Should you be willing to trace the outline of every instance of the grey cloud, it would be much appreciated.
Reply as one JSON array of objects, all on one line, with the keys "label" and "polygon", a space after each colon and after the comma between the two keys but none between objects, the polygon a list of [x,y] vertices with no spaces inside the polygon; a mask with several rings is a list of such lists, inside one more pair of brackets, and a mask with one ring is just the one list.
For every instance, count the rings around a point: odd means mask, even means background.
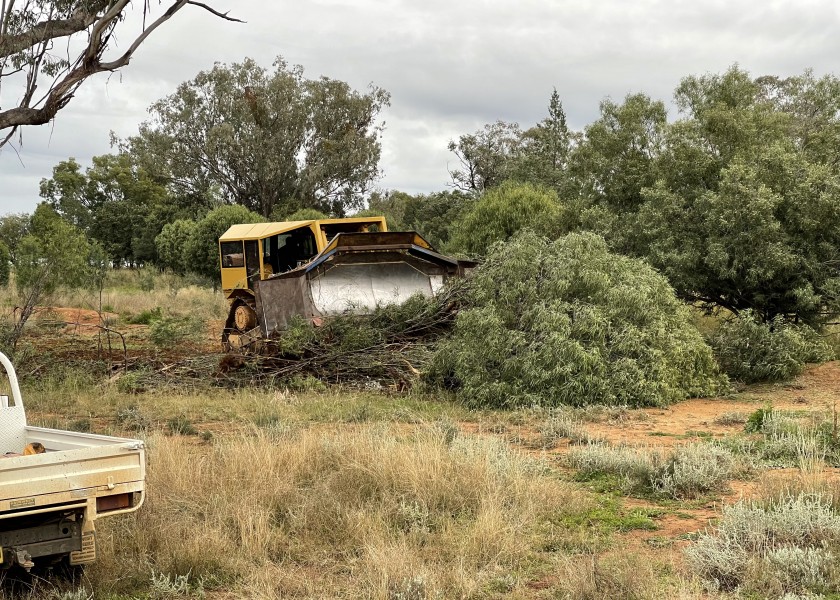
[{"label": "grey cloud", "polygon": [[[496,119],[515,121],[527,128],[545,116],[552,87],[557,88],[572,126],[579,129],[598,117],[598,103],[607,96],[618,101],[635,91],[669,102],[682,76],[720,72],[736,62],[754,74],[794,75],[811,66],[819,76],[831,71],[840,52],[840,37],[836,33],[840,12],[834,1],[688,0],[653,0],[584,2],[568,0],[523,0],[516,2],[465,0],[432,0],[422,3],[405,0],[262,1],[224,2],[213,0],[213,6],[229,9],[248,24],[225,23],[199,10],[183,11],[147,40],[130,65],[121,73],[88,82],[51,128],[25,130],[21,155],[25,169],[9,149],[0,154],[0,212],[32,209],[41,177],[48,177],[54,164],[72,155],[85,165],[93,155],[109,152],[108,131],[129,136],[147,116],[146,107],[215,62],[236,62],[248,55],[268,67],[278,54],[293,64],[303,64],[307,77],[330,76],[362,89],[371,82],[392,93],[392,105],[383,115],[387,124],[383,139],[383,187],[421,193],[444,189],[453,158],[445,143]],[[140,25],[136,13],[128,23],[136,33]],[[123,45],[131,39],[127,32],[119,36]]]}]

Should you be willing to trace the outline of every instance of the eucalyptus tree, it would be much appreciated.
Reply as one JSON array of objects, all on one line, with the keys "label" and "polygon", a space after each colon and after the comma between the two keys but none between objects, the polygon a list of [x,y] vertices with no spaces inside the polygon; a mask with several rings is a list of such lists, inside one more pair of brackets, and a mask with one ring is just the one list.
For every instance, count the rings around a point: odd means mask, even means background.
[{"label": "eucalyptus tree", "polygon": [[496,121],[471,134],[459,135],[458,142],[450,141],[447,148],[454,153],[459,162],[458,166],[450,171],[452,185],[461,192],[480,193],[501,183],[510,177],[510,170],[514,159],[522,149],[522,132],[519,124]]},{"label": "eucalyptus tree", "polygon": [[676,91],[676,101],[684,116],[669,128],[656,184],[642,191],[645,201],[637,221],[646,257],[668,276],[682,298],[710,307],[724,307],[736,313],[750,308],[767,323],[778,316],[818,324],[840,313],[840,179],[836,169],[840,156],[840,111],[840,85],[832,75],[816,81],[810,74],[785,81],[753,77],[735,66],[723,74],[685,78]]},{"label": "eucalyptus tree", "polygon": [[228,65],[217,63],[210,71],[202,71],[192,80],[181,84],[175,92],[150,106],[151,120],[142,124],[139,133],[123,144],[150,172],[165,178],[176,195],[241,205],[268,218],[276,210],[287,212],[311,207],[337,216],[363,205],[365,195],[379,176],[380,142],[383,125],[377,121],[380,112],[389,102],[389,93],[373,85],[365,93],[352,89],[347,83],[329,78],[306,79],[300,66],[290,66],[280,57],[269,71],[247,57],[242,63]]},{"label": "eucalyptus tree", "polygon": [[178,199],[170,197],[166,188],[143,168],[137,165],[127,153],[93,156],[92,165],[83,172],[80,164],[72,158],[58,163],[53,169],[52,177],[41,181],[41,196],[63,218],[100,244],[112,263],[116,265],[149,261],[155,262],[154,238],[166,222],[185,216]]}]

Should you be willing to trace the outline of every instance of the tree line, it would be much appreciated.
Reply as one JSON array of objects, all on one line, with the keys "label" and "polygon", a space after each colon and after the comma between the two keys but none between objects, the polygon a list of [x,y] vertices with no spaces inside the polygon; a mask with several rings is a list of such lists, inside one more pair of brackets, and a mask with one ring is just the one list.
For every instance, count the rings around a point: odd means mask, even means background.
[{"label": "tree line", "polygon": [[[295,214],[345,216],[362,210],[385,214],[392,229],[416,229],[444,252],[480,257],[521,229],[531,229],[551,240],[572,232],[593,232],[603,237],[612,252],[643,259],[667,277],[681,299],[707,309],[724,308],[736,314],[747,310],[768,324],[777,318],[820,326],[838,315],[840,248],[840,81],[832,75],[817,78],[811,71],[792,77],[755,77],[735,66],[722,73],[685,77],[673,93],[677,117],[669,121],[665,103],[640,93],[601,102],[599,118],[578,131],[570,129],[557,89],[549,97],[546,118],[529,127],[499,121],[462,135],[448,144],[457,161],[448,190],[419,195],[376,190],[383,128],[377,117],[390,96],[375,85],[362,92],[332,78],[307,79],[301,70],[278,58],[269,70],[248,59],[239,64],[213,66],[150,107],[151,118],[131,138],[114,141],[114,153],[96,157],[85,171],[73,158],[60,162],[39,190],[45,206],[97,245],[113,265],[151,264],[177,271],[217,277],[216,237],[233,222],[284,220]],[[16,266],[27,217],[11,214],[0,219],[0,248]]]}]

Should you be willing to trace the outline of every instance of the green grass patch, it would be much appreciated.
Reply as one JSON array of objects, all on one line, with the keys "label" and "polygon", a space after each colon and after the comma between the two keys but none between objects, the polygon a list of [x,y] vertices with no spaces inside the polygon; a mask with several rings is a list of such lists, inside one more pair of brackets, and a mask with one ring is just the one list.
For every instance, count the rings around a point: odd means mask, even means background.
[{"label": "green grass patch", "polygon": [[658,509],[637,508],[627,509],[621,506],[620,502],[612,498],[600,497],[597,505],[589,510],[578,514],[566,515],[560,521],[568,527],[584,527],[588,529],[596,529],[604,533],[623,532],[634,530],[654,530],[658,528],[652,518],[661,516],[662,511]]}]

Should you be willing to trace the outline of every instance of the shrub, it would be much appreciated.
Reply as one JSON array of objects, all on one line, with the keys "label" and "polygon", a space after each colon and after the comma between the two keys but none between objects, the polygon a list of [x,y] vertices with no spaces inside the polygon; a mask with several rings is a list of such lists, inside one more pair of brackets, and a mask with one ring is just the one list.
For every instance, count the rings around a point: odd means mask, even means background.
[{"label": "shrub", "polygon": [[643,262],[609,253],[603,239],[593,234],[570,234],[551,243],[531,232],[524,232],[505,244],[496,244],[485,262],[476,270],[466,289],[464,307],[458,314],[453,335],[440,344],[428,379],[456,390],[460,400],[473,407],[550,406],[600,404],[637,406],[664,405],[691,396],[715,394],[723,381],[717,372],[711,351],[691,323],[687,309],[675,296],[666,280]]},{"label": "shrub", "polygon": [[713,589],[732,590],[738,588],[745,592],[759,594],[764,597],[781,597],[785,594],[820,593],[839,588],[840,576],[836,564],[840,542],[840,515],[833,510],[830,501],[813,494],[803,494],[764,505],[753,502],[741,502],[724,508],[722,516],[714,531],[705,534],[685,550],[689,565]]},{"label": "shrub", "polygon": [[762,322],[754,312],[747,310],[721,324],[717,331],[710,336],[709,340],[721,369],[733,379],[746,383],[765,381],[782,381],[792,378],[801,373],[806,362],[820,362],[830,359],[832,354],[830,347],[813,329],[806,325],[795,325],[785,322],[779,317],[768,323]]},{"label": "shrub", "polygon": [[167,427],[170,433],[174,435],[196,435],[199,433],[189,418],[184,415],[178,415],[167,420]]},{"label": "shrub", "polygon": [[525,227],[551,235],[558,234],[565,208],[558,199],[555,191],[530,184],[507,182],[496,188],[486,191],[462,217],[451,244],[453,249],[472,255],[484,255],[494,243],[507,240]]},{"label": "shrub", "polygon": [[581,471],[584,476],[601,475],[615,475],[622,479],[625,491],[677,498],[692,498],[718,488],[733,474],[736,460],[731,452],[714,444],[698,443],[680,446],[668,453],[622,446],[614,448],[603,444],[592,444],[569,453],[569,463]]},{"label": "shrub", "polygon": [[544,448],[549,448],[555,446],[559,440],[565,438],[569,439],[571,443],[589,443],[593,440],[581,423],[579,419],[565,411],[556,409],[552,409],[547,419],[539,425],[539,432],[540,434],[539,445]]},{"label": "shrub", "polygon": [[204,327],[204,323],[200,319],[193,317],[173,317],[162,317],[152,322],[149,329],[150,339],[157,347],[168,347],[189,340],[197,340],[202,334]]},{"label": "shrub", "polygon": [[142,312],[128,320],[129,324],[134,324],[151,325],[152,322],[162,318],[162,310],[159,306],[152,309],[143,310]]},{"label": "shrub", "polygon": [[675,498],[694,497],[718,488],[732,475],[736,461],[731,452],[721,447],[710,444],[689,444],[676,449],[664,467],[653,479],[653,488],[659,494]]},{"label": "shrub", "polygon": [[832,463],[837,463],[836,445],[832,437],[832,423],[826,420],[819,420],[803,426],[795,419],[769,407],[755,410],[748,418],[745,427],[747,433],[760,434],[760,436],[751,436],[748,440],[733,438],[728,443],[734,450],[746,454],[751,454],[762,460],[769,461],[776,465],[795,466],[805,470],[821,468],[826,460]]}]

